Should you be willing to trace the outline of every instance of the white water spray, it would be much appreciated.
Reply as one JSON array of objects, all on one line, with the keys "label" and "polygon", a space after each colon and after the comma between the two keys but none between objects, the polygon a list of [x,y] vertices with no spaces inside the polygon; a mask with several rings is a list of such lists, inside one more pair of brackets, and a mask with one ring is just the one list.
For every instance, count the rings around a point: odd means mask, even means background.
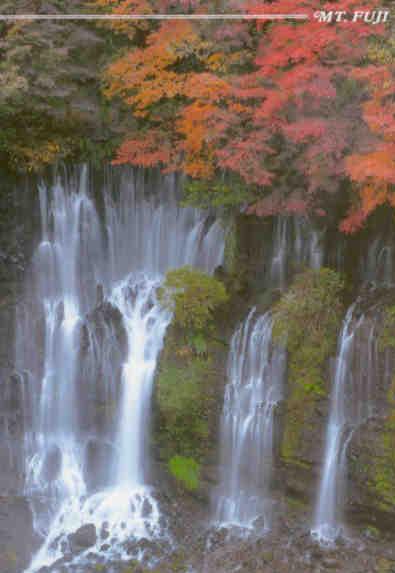
[{"label": "white water spray", "polygon": [[[160,179],[160,188],[152,189],[132,172],[123,173],[117,185],[110,179],[103,191],[103,217],[90,191],[87,167],[79,172],[56,181],[54,186],[40,186],[42,239],[35,252],[27,302],[18,312],[17,363],[28,379],[25,403],[26,431],[26,493],[31,500],[36,530],[45,538],[28,571],[32,573],[59,560],[82,571],[94,554],[101,561],[131,558],[132,541],[166,536],[157,502],[147,482],[148,450],[147,435],[152,387],[157,362],[170,316],[157,302],[156,291],[166,270],[188,264],[201,267],[210,273],[223,260],[223,235],[220,225],[207,215],[196,210],[178,208],[175,198],[176,191],[174,178]],[[72,535],[86,523],[95,527],[95,537],[77,553],[72,546]]]},{"label": "white water spray", "polygon": [[378,364],[375,328],[363,315],[355,317],[357,304],[353,304],[349,309],[345,317],[339,340],[335,372],[333,381],[322,471],[312,534],[320,543],[331,544],[344,532],[343,513],[346,501],[347,465],[347,450],[354,432],[374,413],[374,389]]},{"label": "white water spray", "polygon": [[221,476],[220,485],[215,494],[215,522],[222,525],[234,525],[245,528],[252,527],[258,518],[263,518],[265,530],[270,528],[272,500],[270,496],[273,459],[275,416],[275,409],[282,398],[285,361],[284,353],[272,345],[272,320],[269,312],[257,318],[254,308],[232,337],[228,361],[228,383],[226,387],[221,426]]}]

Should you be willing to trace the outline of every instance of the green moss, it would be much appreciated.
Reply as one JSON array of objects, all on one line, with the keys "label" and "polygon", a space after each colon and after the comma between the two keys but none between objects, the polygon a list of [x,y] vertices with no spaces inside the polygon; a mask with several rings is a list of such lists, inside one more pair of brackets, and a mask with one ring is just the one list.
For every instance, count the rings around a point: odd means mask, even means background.
[{"label": "green moss", "polygon": [[228,222],[226,229],[225,241],[224,256],[224,267],[227,273],[234,274],[237,270],[237,261],[238,245],[237,226],[234,218]]},{"label": "green moss", "polygon": [[395,305],[386,308],[383,319],[383,326],[379,338],[379,349],[384,350],[387,348],[395,349]]},{"label": "green moss", "polygon": [[170,472],[183,487],[189,491],[193,491],[197,490],[199,486],[200,464],[193,459],[177,455],[171,458],[168,464]]},{"label": "green moss", "polygon": [[188,332],[192,333],[203,332],[212,329],[213,318],[215,310],[221,305],[228,301],[228,297],[224,285],[218,280],[199,270],[187,266],[176,270],[172,270],[167,273],[165,283],[158,293],[159,299],[163,305],[174,312],[174,324]]},{"label": "green moss", "polygon": [[183,477],[182,471],[192,471],[189,465],[181,464],[182,460],[191,460],[200,464],[209,449],[209,425],[210,409],[215,385],[214,350],[219,342],[216,335],[216,310],[229,299],[225,288],[219,280],[195,269],[185,267],[168,272],[164,285],[159,291],[158,296],[162,304],[173,312],[173,322],[168,331],[158,370],[156,382],[156,399],[157,409],[155,439],[161,458],[168,463],[169,470],[175,475],[175,471],[182,473],[176,476],[186,489],[195,489],[190,483],[184,483],[189,473]]},{"label": "green moss", "polygon": [[377,573],[394,573],[395,569],[395,561],[384,558],[379,558],[377,562],[377,564],[376,569]]},{"label": "green moss", "polygon": [[341,323],[342,313],[341,293],[344,287],[342,278],[335,271],[324,268],[319,270],[308,270],[298,275],[289,289],[274,307],[273,314],[274,319],[273,336],[275,341],[286,346],[288,352],[289,374],[289,394],[287,402],[287,410],[282,447],[282,454],[285,459],[292,459],[293,463],[297,463],[297,453],[300,449],[300,442],[303,429],[313,432],[312,420],[317,400],[326,393],[324,371],[328,358],[335,353],[338,329]]},{"label": "green moss", "polygon": [[169,360],[162,361],[157,378],[157,397],[160,419],[160,444],[165,458],[178,454],[199,458],[203,453],[206,447],[209,434],[207,415],[210,400],[208,385],[213,376],[213,371],[210,359],[190,356],[187,360],[185,356],[179,358],[179,363]]},{"label": "green moss", "polygon": [[388,405],[389,409],[383,432],[381,436],[381,442],[377,446],[376,455],[372,465],[373,473],[372,487],[374,492],[379,497],[379,505],[382,510],[394,510],[395,506],[395,377],[388,392]]}]

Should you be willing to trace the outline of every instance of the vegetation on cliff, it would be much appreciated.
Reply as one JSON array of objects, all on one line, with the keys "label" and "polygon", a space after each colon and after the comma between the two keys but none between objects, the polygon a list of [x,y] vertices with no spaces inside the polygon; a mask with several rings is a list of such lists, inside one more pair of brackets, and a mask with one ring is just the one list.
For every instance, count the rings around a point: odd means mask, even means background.
[{"label": "vegetation on cliff", "polygon": [[162,458],[167,461],[170,472],[184,489],[193,490],[198,489],[200,468],[200,463],[206,454],[210,444],[210,429],[209,425],[210,411],[214,399],[216,370],[215,365],[216,334],[215,313],[229,299],[225,289],[221,282],[201,271],[189,267],[168,271],[163,287],[159,290],[159,300],[168,308],[173,311],[173,322],[167,334],[156,380],[156,398],[158,409],[158,425],[157,440]]},{"label": "vegetation on cliff", "polygon": [[395,377],[387,394],[387,415],[384,424],[379,443],[377,443],[373,462],[371,466],[372,470],[370,473],[373,474],[371,481],[374,491],[378,498],[380,507],[385,510],[393,511],[395,506],[395,450],[394,446],[395,426]]},{"label": "vegetation on cliff", "polygon": [[384,312],[383,323],[379,338],[379,346],[381,350],[390,349],[395,349],[395,305],[387,307]]},{"label": "vegetation on cliff", "polygon": [[[395,426],[395,378],[393,378],[391,385],[387,392],[386,414],[381,431],[379,433],[379,438],[375,446],[373,463],[369,467],[370,484],[373,492],[377,496],[379,507],[384,510],[393,510],[395,506],[395,450],[394,446]],[[382,326],[378,340],[379,346],[379,350],[383,353],[388,351],[393,352],[395,348],[395,305],[389,305],[384,310]]]},{"label": "vegetation on cliff", "polygon": [[287,348],[288,358],[288,380],[289,384],[282,452],[285,459],[294,458],[300,450],[302,433],[312,422],[316,400],[326,393],[325,372],[328,358],[336,353],[337,336],[343,313],[343,307],[341,297],[344,286],[343,280],[337,272],[327,268],[316,270],[307,270],[297,275],[289,289],[275,305],[273,309],[273,337],[276,342],[282,344]]},{"label": "vegetation on cliff", "polygon": [[174,313],[174,324],[182,330],[190,341],[196,346],[199,338],[204,338],[213,328],[214,313],[216,309],[227,302],[228,298],[224,285],[218,280],[197,269],[189,267],[168,271],[163,287],[159,291],[159,299],[163,305]]}]

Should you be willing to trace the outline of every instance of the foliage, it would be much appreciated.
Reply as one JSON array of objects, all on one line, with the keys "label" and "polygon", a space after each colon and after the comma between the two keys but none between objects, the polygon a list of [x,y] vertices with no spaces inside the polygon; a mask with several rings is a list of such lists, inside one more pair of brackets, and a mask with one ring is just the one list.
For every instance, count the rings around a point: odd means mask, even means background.
[{"label": "foliage", "polygon": [[[2,88],[0,95],[0,161],[13,171],[38,171],[59,160],[70,158],[87,159],[99,153],[109,159],[114,150],[103,140],[114,137],[114,145],[117,141],[113,130],[121,130],[113,123],[114,115],[120,107],[114,102],[110,105],[101,93],[101,68],[116,44],[109,41],[108,34],[96,29],[93,23],[72,21],[50,22],[19,21],[0,24],[0,81]],[[49,0],[41,9],[46,12],[55,13],[84,10],[85,2]],[[39,3],[32,0],[18,0],[5,4],[4,12],[34,12],[40,8]]]},{"label": "foliage", "polygon": [[188,267],[167,272],[163,287],[158,291],[158,297],[162,304],[174,312],[174,320],[167,334],[158,372],[156,386],[156,398],[158,409],[157,439],[162,456],[167,460],[174,455],[188,456],[198,460],[203,457],[208,446],[209,432],[209,419],[213,388],[215,387],[215,374],[213,350],[216,346],[215,334],[215,311],[229,299],[225,289],[221,282],[201,271]]},{"label": "foliage", "polygon": [[176,362],[169,360],[162,361],[157,378],[157,399],[159,411],[162,422],[162,442],[167,441],[169,450],[173,452],[191,455],[199,457],[206,444],[208,436],[207,413],[209,402],[209,391],[207,387],[212,377],[213,372],[210,361],[206,359],[188,357],[187,360]]},{"label": "foliage", "polygon": [[[120,148],[116,162],[150,166],[159,165],[165,170],[181,170],[203,184],[189,186],[185,199],[194,203],[234,205],[249,203],[248,213],[262,216],[278,212],[304,212],[308,210],[325,215],[326,195],[341,192],[343,181],[349,178],[357,184],[357,194],[351,196],[352,209],[341,227],[346,232],[355,231],[374,208],[385,201],[392,203],[394,131],[392,54],[393,50],[390,27],[369,25],[362,22],[337,22],[335,26],[321,23],[313,16],[318,4],[312,0],[275,0],[258,7],[255,2],[235,2],[234,10],[271,13],[306,13],[312,17],[300,22],[166,22],[144,26],[137,37],[132,30],[135,44],[108,67],[105,77],[107,97],[120,98],[130,107],[137,122]],[[146,13],[161,10],[184,11],[186,2],[162,0],[158,3],[147,0],[141,2],[97,0],[97,4],[111,8],[116,12],[134,9],[135,4]],[[244,188],[237,189],[218,184],[224,171],[239,178]],[[190,10],[215,11],[217,4],[209,0],[187,3]],[[357,0],[343,0],[342,9],[349,13],[361,8]],[[327,10],[338,9],[337,1],[331,0],[324,5]],[[377,0],[368,9],[380,7]]]},{"label": "foliage", "polygon": [[200,465],[192,458],[180,456],[174,456],[169,461],[169,469],[171,473],[187,490],[192,491],[197,490],[199,486]]},{"label": "foliage", "polygon": [[368,140],[368,147],[359,153],[355,153],[348,157],[346,163],[349,175],[357,186],[358,196],[351,208],[347,218],[343,221],[341,228],[346,232],[353,232],[361,227],[370,213],[379,206],[385,203],[395,206],[395,103],[393,97],[395,90],[395,43],[393,37],[387,41],[375,42],[370,49],[369,56],[372,63],[365,67],[354,71],[355,77],[366,84],[369,98],[363,105],[363,118],[373,137]]},{"label": "foliage", "polygon": [[[371,473],[371,486],[378,498],[380,507],[385,510],[392,509],[395,505],[395,462],[394,443],[395,421],[395,378],[394,378],[388,391],[387,396],[387,406],[388,410],[383,429],[375,451],[374,462],[371,466],[373,473]],[[378,341],[380,350],[395,349],[395,305],[387,307],[384,312],[383,323]]]},{"label": "foliage", "polygon": [[380,333],[379,340],[379,348],[383,350],[387,348],[395,349],[395,305],[386,308],[384,315],[383,325]]},{"label": "foliage", "polygon": [[184,206],[191,206],[201,208],[206,208],[215,207],[225,209],[230,209],[234,207],[238,207],[243,203],[247,204],[253,196],[253,192],[247,189],[245,184],[232,182],[228,183],[217,181],[209,181],[193,180],[184,185],[184,196],[181,204]]},{"label": "foliage", "polygon": [[307,392],[321,392],[323,388],[322,367],[326,359],[336,347],[337,333],[342,314],[342,306],[340,296],[344,286],[343,281],[339,274],[331,269],[324,268],[319,270],[308,270],[296,276],[293,284],[276,305],[273,312],[274,320],[273,334],[275,339],[286,345],[290,359],[290,377],[293,382],[303,385]]},{"label": "foliage", "polygon": [[335,352],[338,328],[341,322],[342,312],[341,295],[343,287],[343,280],[335,271],[324,268],[319,270],[309,270],[297,275],[291,287],[275,305],[273,311],[273,337],[276,342],[286,346],[288,354],[290,392],[287,402],[287,413],[282,448],[282,453],[285,458],[294,458],[300,447],[302,432],[308,430],[312,422],[316,401],[325,391],[324,369],[327,359]]},{"label": "foliage", "polygon": [[[323,24],[313,16],[318,4],[313,0],[275,0],[258,7],[256,2],[235,0],[231,9],[242,12],[302,12],[311,16],[307,21],[278,22],[240,21],[114,21],[96,24],[85,22],[28,22],[2,23],[0,27],[0,80],[3,86],[0,96],[0,160],[15,169],[37,170],[59,159],[79,157],[81,146],[86,157],[111,157],[114,146],[102,144],[112,139],[117,148],[115,162],[182,171],[194,179],[186,191],[185,202],[229,208],[242,207],[249,214],[264,216],[280,212],[313,213],[324,216],[331,207],[335,192],[349,210],[340,227],[346,234],[359,230],[371,213],[384,202],[395,207],[394,53],[393,24],[375,26],[364,22]],[[216,12],[219,4],[214,0],[96,0],[83,2],[48,0],[44,9],[53,13],[89,10],[103,13]],[[5,3],[4,12],[42,10],[40,1],[18,0]],[[361,8],[357,0],[344,0],[341,8],[348,13]],[[324,9],[339,9],[337,0],[328,0]],[[373,0],[368,9],[381,8],[379,0]],[[344,189],[351,190],[345,198]]]},{"label": "foliage", "polygon": [[395,505],[395,456],[394,443],[395,421],[395,379],[394,379],[388,392],[388,412],[383,433],[380,442],[377,446],[374,463],[372,464],[373,474],[373,488],[380,500],[380,504],[383,509],[392,509]]},{"label": "foliage", "polygon": [[225,288],[221,282],[215,278],[208,275],[202,271],[187,266],[179,269],[168,271],[163,287],[158,291],[159,299],[164,306],[170,309],[174,312],[174,323],[183,329],[192,333],[200,332],[211,329],[215,310],[220,306],[227,302],[228,298]]}]

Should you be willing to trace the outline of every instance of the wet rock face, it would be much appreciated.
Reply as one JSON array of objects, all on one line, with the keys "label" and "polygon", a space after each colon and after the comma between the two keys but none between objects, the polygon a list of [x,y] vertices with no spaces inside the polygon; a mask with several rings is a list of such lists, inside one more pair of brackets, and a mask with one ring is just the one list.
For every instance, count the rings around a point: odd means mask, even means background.
[{"label": "wet rock face", "polygon": [[[395,370],[395,349],[382,350],[379,343],[385,307],[394,304],[395,293],[393,288],[374,288],[368,285],[361,290],[351,326],[355,331],[351,363],[348,367],[349,372],[345,388],[344,405],[348,420],[346,429],[350,436],[349,444],[346,449],[346,497],[343,509],[343,521],[362,528],[371,526],[395,532],[395,457],[393,452],[395,421],[395,387],[393,381]],[[334,377],[335,362],[332,357],[327,372],[327,394],[320,398],[311,416],[306,417],[306,412],[298,418],[303,426],[303,447],[297,449],[293,464],[284,464],[277,476],[284,485],[287,495],[308,503],[310,507],[314,507],[317,486],[322,470],[325,432],[327,423]]]},{"label": "wet rock face", "polygon": [[7,496],[9,497],[0,497],[0,571],[6,573],[19,573],[25,569],[28,565],[32,554],[33,549],[37,548],[38,539],[33,535],[32,518],[30,507],[24,498]]},{"label": "wet rock face", "polygon": [[87,524],[80,527],[76,532],[69,535],[68,539],[70,546],[70,548],[73,553],[77,553],[82,551],[96,544],[97,536],[96,529],[94,524]]},{"label": "wet rock face", "polygon": [[380,395],[374,414],[355,432],[348,451],[350,495],[348,500],[347,509],[351,520],[358,525],[363,524],[388,531],[395,531],[395,450],[394,446],[395,416],[395,407],[394,396],[395,386],[392,366],[391,377],[385,367],[390,361],[394,366],[395,358],[394,352],[380,354],[380,375],[376,389]]},{"label": "wet rock face", "polygon": [[33,190],[29,189],[20,181],[17,193],[16,182],[8,179],[6,175],[0,173],[1,180],[0,199],[0,468],[0,496],[8,493],[14,495],[19,492],[23,481],[23,465],[21,451],[23,436],[23,411],[22,404],[23,386],[26,382],[22,373],[15,375],[15,319],[17,302],[22,289],[24,273],[34,245],[34,238],[38,225]]}]

